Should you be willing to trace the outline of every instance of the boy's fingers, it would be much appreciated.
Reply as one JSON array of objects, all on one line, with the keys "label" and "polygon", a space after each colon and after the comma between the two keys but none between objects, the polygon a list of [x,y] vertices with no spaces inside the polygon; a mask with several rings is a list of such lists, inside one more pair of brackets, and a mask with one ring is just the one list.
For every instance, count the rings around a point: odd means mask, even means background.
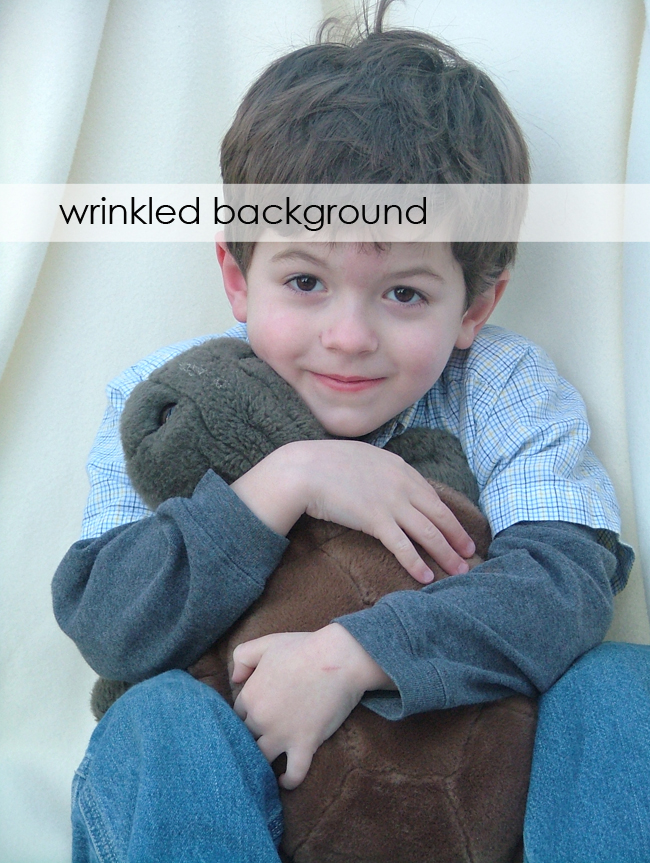
[{"label": "boy's fingers", "polygon": [[423,495],[422,499],[414,500],[413,504],[438,530],[443,536],[449,545],[462,557],[469,558],[475,553],[475,544],[451,510],[440,499],[434,490],[429,485],[428,492]]},{"label": "boy's fingers", "polygon": [[232,655],[233,663],[233,668],[232,679],[234,683],[240,683],[248,679],[259,663],[260,659],[268,648],[270,640],[274,635],[268,635],[239,644],[234,650]]},{"label": "boy's fingers", "polygon": [[279,755],[287,751],[287,765],[285,773],[279,777],[279,784],[287,790],[292,790],[301,784],[307,774],[313,758],[313,753],[304,748],[287,748],[265,734],[256,739],[257,744],[267,761],[272,764]]},{"label": "boy's fingers", "polygon": [[247,716],[247,712],[243,705],[239,695],[235,700],[233,707],[234,711],[241,720],[245,722]]},{"label": "boy's fingers", "polygon": [[247,724],[247,727],[252,731],[249,726],[247,720],[248,714],[248,710],[245,704],[245,695],[243,689],[237,697],[233,705],[233,710],[242,721]]},{"label": "boy's fingers", "polygon": [[406,533],[423,547],[442,569],[450,575],[465,574],[469,569],[467,562],[452,548],[447,539],[434,523],[418,510],[414,510],[402,521],[401,526]]},{"label": "boy's fingers", "polygon": [[423,584],[427,584],[433,581],[434,574],[421,558],[410,539],[397,524],[395,523],[377,532],[376,536],[388,550],[392,552],[398,561],[415,580]]},{"label": "boy's fingers", "polygon": [[313,753],[306,749],[299,749],[291,748],[287,753],[287,767],[286,771],[279,779],[279,783],[285,790],[292,790],[302,783],[307,774],[313,758]]},{"label": "boy's fingers", "polygon": [[272,738],[266,735],[263,735],[257,738],[256,742],[262,753],[266,759],[270,764],[280,755],[286,750],[276,742],[274,743]]},{"label": "boy's fingers", "polygon": [[232,675],[232,679],[233,683],[243,683],[249,678],[255,669],[255,666],[245,664],[241,661],[235,660],[234,663]]}]

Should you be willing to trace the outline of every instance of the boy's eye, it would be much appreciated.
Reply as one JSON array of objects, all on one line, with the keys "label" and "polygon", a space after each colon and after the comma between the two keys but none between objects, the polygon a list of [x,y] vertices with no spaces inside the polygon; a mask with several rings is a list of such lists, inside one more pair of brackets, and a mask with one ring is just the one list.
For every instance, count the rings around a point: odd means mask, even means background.
[{"label": "boy's eye", "polygon": [[419,292],[412,288],[403,286],[402,286],[391,289],[386,296],[402,304],[415,304],[425,299]]},{"label": "boy's eye", "polygon": [[323,286],[319,279],[313,276],[305,274],[301,274],[292,278],[288,283],[289,285],[293,285],[297,290],[303,293],[307,293],[319,291],[323,289]]}]

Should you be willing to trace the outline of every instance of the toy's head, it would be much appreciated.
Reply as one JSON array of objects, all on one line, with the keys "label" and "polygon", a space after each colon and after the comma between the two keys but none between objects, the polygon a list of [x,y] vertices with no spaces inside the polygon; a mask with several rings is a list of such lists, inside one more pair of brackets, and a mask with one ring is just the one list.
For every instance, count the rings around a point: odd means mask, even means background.
[{"label": "toy's head", "polygon": [[[224,184],[528,184],[529,164],[525,140],[514,117],[490,77],[447,45],[424,31],[382,29],[389,0],[378,3],[375,20],[347,33],[320,33],[316,44],[291,52],[269,66],[247,92],[222,144],[221,165]],[[514,259],[516,242],[494,243],[454,243],[451,250],[464,271],[468,303],[496,280]],[[252,256],[253,244],[232,242],[229,248],[245,275]]]},{"label": "toy's head", "polygon": [[328,436],[293,389],[266,364],[255,356],[249,346],[241,340],[223,338],[208,341],[168,362],[135,388],[127,402],[121,421],[122,442],[129,476],[136,491],[152,509],[173,495],[190,497],[199,480],[210,467],[230,484],[278,447],[296,440],[324,439]]}]

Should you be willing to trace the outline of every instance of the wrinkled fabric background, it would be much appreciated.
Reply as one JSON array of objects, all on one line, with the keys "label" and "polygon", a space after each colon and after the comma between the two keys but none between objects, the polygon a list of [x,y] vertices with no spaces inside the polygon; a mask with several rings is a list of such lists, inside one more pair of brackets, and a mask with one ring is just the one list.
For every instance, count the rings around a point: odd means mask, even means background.
[{"label": "wrinkled fabric background", "polygon": [[[58,561],[78,535],[87,486],[83,463],[104,410],[103,386],[123,368],[158,347],[200,333],[221,331],[232,323],[211,244],[128,244],[0,244],[0,495],[0,860],[5,863],[61,863],[69,858],[69,785],[94,725],[87,704],[94,675],[55,624],[48,586]],[[350,0],[55,0],[0,0],[0,182],[161,183],[218,181],[219,144],[241,96],[256,74],[276,56],[310,41],[322,16],[346,8]],[[519,0],[408,0],[391,8],[390,24],[418,27],[437,34],[488,70],[501,88],[529,138],[536,183],[650,183],[650,49],[642,0],[524,3]],[[529,245],[521,249],[515,277],[494,321],[522,332],[544,346],[587,402],[593,430],[593,448],[613,477],[623,512],[623,537],[641,552],[629,586],[618,599],[610,638],[650,643],[642,570],[650,571],[650,339],[650,251],[647,245],[583,244]]]}]

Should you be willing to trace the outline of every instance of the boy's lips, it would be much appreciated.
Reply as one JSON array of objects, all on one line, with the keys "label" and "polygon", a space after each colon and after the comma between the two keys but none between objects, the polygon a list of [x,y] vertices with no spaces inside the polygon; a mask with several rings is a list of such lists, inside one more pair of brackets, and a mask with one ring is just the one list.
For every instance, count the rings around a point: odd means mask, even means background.
[{"label": "boy's lips", "polygon": [[358,376],[347,376],[332,374],[324,374],[315,372],[311,372],[312,376],[320,383],[329,388],[342,392],[357,392],[371,388],[386,380],[385,376],[373,378]]}]

